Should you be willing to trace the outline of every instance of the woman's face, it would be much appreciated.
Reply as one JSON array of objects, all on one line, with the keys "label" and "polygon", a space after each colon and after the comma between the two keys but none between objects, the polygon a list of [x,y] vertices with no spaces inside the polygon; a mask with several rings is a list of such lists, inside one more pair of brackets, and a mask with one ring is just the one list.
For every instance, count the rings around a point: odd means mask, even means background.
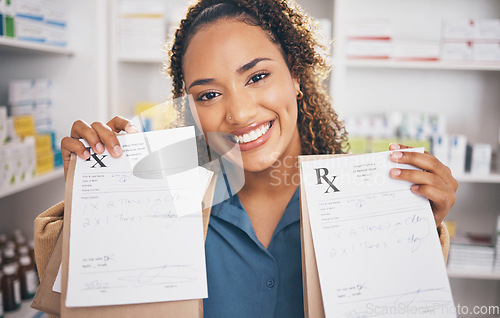
[{"label": "woman's face", "polygon": [[192,38],[183,59],[183,72],[187,92],[193,96],[201,125],[211,148],[221,154],[237,143],[241,151],[244,169],[248,171],[262,171],[270,167],[276,160],[288,155],[293,156],[300,154],[300,142],[297,125],[297,105],[296,96],[299,89],[299,82],[290,73],[280,48],[270,40],[269,34],[258,26],[254,26],[232,19],[222,19],[201,28]]}]

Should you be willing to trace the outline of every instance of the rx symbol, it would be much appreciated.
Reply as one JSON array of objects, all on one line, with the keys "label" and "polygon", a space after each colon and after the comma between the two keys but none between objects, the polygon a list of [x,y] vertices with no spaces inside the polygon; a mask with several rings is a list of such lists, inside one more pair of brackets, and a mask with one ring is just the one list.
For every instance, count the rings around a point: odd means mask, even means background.
[{"label": "rx symbol", "polygon": [[325,193],[329,193],[329,190],[332,189],[334,193],[335,192],[339,192],[340,191],[333,183],[335,180],[337,176],[333,176],[330,181],[330,179],[328,179],[328,174],[329,172],[327,168],[316,168],[318,169],[313,169],[316,171],[317,185],[323,184],[323,181],[327,183],[328,184],[328,188],[326,189]]},{"label": "rx symbol", "polygon": [[[86,161],[91,161],[91,158],[92,158],[97,162],[90,168],[94,168],[99,164],[100,167],[106,167],[106,165],[101,161],[108,155],[102,155],[100,156],[94,153],[92,153],[91,157],[89,157]],[[87,151],[89,151],[90,154],[91,152],[91,147],[86,147]]]}]

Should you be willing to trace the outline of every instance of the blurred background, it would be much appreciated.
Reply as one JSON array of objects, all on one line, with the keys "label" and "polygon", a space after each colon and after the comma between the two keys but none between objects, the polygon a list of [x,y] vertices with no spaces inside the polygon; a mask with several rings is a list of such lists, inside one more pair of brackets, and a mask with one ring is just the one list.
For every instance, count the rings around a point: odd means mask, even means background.
[{"label": "blurred background", "polygon": [[[350,152],[357,153],[387,150],[388,144],[394,141],[424,147],[450,166],[460,184],[455,206],[447,218],[452,240],[448,271],[456,305],[465,306],[469,310],[459,317],[500,317],[500,0],[298,0],[299,4],[317,20],[333,71],[325,83],[332,96],[334,108],[345,122],[350,138]],[[171,81],[161,72],[165,57],[164,43],[186,11],[189,2],[181,0],[0,0],[0,106],[0,166],[0,247],[4,250],[13,239],[16,246],[28,246],[33,236],[33,221],[36,215],[64,198],[64,180],[59,149],[60,139],[69,134],[72,123],[77,119],[106,122],[117,114],[129,118],[170,97]],[[38,317],[42,315],[29,308],[29,292],[21,308],[6,313],[4,317]]]}]

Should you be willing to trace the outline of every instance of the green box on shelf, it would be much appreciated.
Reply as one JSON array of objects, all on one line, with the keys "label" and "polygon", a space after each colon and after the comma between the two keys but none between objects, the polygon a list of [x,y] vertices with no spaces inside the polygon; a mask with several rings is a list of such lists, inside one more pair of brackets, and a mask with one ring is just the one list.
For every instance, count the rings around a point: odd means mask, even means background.
[{"label": "green box on shelf", "polygon": [[430,152],[430,147],[431,145],[430,140],[422,140],[408,139],[404,139],[399,142],[399,143],[410,147],[417,148],[424,147],[426,152],[427,151]]},{"label": "green box on shelf", "polygon": [[389,144],[392,143],[398,143],[398,140],[395,138],[373,138],[371,142],[371,146],[370,148],[371,152],[379,152],[388,151],[389,149]]},{"label": "green box on shelf", "polygon": [[367,152],[368,150],[368,141],[366,137],[349,137],[349,143],[350,147],[349,152],[353,154],[362,154]]}]

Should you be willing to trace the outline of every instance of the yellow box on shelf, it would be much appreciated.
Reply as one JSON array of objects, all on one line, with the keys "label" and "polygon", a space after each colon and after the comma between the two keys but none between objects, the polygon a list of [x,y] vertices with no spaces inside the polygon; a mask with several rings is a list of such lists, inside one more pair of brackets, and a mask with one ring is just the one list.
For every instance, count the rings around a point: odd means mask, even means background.
[{"label": "yellow box on shelf", "polygon": [[165,129],[171,127],[175,122],[178,118],[177,113],[171,101],[167,101],[160,104],[156,104],[152,102],[140,102],[136,103],[135,110],[135,114],[138,115],[141,120],[144,130],[144,131],[159,130]]},{"label": "yellow box on shelf", "polygon": [[18,116],[13,116],[14,128],[17,135],[21,137],[28,136],[32,136],[36,134],[35,125],[35,123],[33,115],[20,115]]},{"label": "yellow box on shelf", "polygon": [[42,151],[52,151],[52,135],[50,134],[39,134],[35,136],[35,147],[37,152]]},{"label": "yellow box on shelf", "polygon": [[50,172],[54,170],[54,154],[51,150],[50,152],[42,153],[37,152],[36,165],[36,174],[38,175]]}]

